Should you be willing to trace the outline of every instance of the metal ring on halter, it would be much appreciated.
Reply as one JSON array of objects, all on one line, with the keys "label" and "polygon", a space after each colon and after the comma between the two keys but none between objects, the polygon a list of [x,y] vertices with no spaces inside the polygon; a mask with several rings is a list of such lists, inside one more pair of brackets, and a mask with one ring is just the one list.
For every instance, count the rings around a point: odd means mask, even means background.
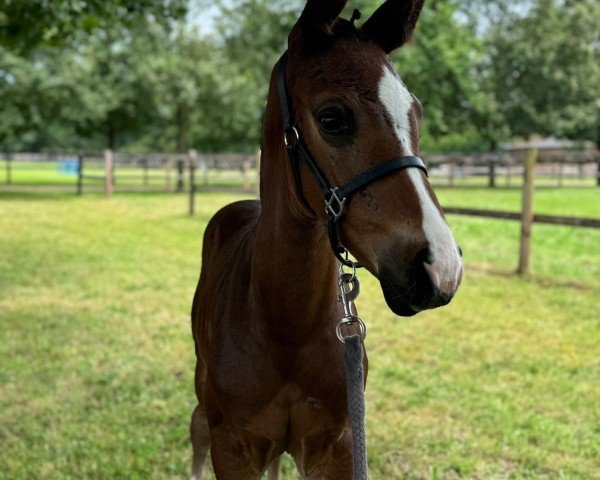
[{"label": "metal ring on halter", "polygon": [[337,324],[336,329],[336,334],[341,343],[345,343],[345,336],[343,335],[341,330],[343,326],[355,324],[358,324],[359,326],[361,341],[365,340],[367,333],[367,327],[365,323],[361,318],[356,316],[350,317],[345,317]]},{"label": "metal ring on halter", "polygon": [[[341,250],[340,254],[341,253],[344,257],[347,263],[344,265],[340,263],[340,272],[343,273],[343,267],[345,266],[352,269],[352,275],[345,283],[347,284],[352,282],[356,277],[357,264],[349,259],[350,252],[347,248],[340,244],[338,245]],[[351,262],[351,267],[347,264]],[[339,285],[341,285],[341,276]]]},{"label": "metal ring on halter", "polygon": [[[353,282],[356,277],[356,266],[354,262],[353,262],[351,267],[346,267],[348,268],[352,268],[352,272],[350,277],[346,278],[344,275],[340,275],[338,285],[340,286],[344,284],[349,284]],[[343,273],[343,268],[340,268],[341,272]],[[340,266],[344,266],[341,263]]]},{"label": "metal ring on halter", "polygon": [[283,137],[285,146],[288,147],[290,146],[290,142],[288,141],[288,137],[291,133],[295,134],[295,138],[294,142],[299,141],[300,137],[299,132],[297,128],[293,126],[292,128],[291,126],[291,131],[284,131]]}]

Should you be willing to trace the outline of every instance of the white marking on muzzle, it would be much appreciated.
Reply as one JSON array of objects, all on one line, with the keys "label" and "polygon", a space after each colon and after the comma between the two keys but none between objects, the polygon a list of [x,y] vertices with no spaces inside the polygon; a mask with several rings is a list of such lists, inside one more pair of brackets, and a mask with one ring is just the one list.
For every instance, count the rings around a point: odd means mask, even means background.
[{"label": "white marking on muzzle", "polygon": [[[457,288],[462,267],[457,245],[451,232],[425,185],[425,179],[420,170],[412,168],[407,170],[408,175],[415,188],[421,206],[423,221],[422,227],[430,249],[434,257],[434,262],[430,269],[430,275],[440,289],[446,293],[452,292]],[[399,77],[388,66],[384,66],[384,71],[379,84],[379,97],[393,123],[395,132],[404,150],[404,155],[414,155],[411,143],[411,138],[409,114],[412,106],[413,98]]]},{"label": "white marking on muzzle", "polygon": [[422,227],[429,244],[429,248],[434,258],[433,264],[428,269],[431,279],[443,293],[452,293],[458,286],[462,263],[456,242],[449,227],[434,203],[425,185],[422,173],[416,169],[409,169],[408,173],[417,193],[421,207],[423,220]]}]

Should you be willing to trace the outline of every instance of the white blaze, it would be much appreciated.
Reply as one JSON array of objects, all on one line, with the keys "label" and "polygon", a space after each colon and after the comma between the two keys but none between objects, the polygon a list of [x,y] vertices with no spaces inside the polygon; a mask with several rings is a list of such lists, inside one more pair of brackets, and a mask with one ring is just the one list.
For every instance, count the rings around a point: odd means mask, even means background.
[{"label": "white blaze", "polygon": [[[445,290],[454,288],[459,279],[461,262],[456,243],[448,226],[433,201],[425,185],[425,180],[419,169],[411,168],[406,171],[413,184],[421,205],[423,221],[422,228],[429,243],[429,247],[434,256],[434,268],[429,270],[432,277],[437,276],[437,279],[432,278],[439,287]],[[404,155],[414,155],[411,138],[409,114],[412,106],[413,98],[401,80],[390,67],[385,66],[379,85],[379,97],[393,123],[395,132],[404,150]]]},{"label": "white blaze", "polygon": [[379,84],[379,96],[380,100],[385,107],[389,116],[392,121],[394,129],[404,149],[406,155],[413,155],[412,147],[410,137],[410,128],[409,113],[412,105],[413,99],[411,95],[398,76],[388,67],[384,65],[384,72]]}]

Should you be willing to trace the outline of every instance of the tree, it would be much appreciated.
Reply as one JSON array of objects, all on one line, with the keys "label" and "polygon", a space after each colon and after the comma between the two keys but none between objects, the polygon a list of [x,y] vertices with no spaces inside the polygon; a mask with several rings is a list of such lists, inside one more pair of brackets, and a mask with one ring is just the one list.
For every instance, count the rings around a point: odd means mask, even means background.
[{"label": "tree", "polygon": [[26,59],[6,51],[0,50],[0,103],[2,107],[0,118],[0,145],[5,149],[21,149],[38,150],[50,146],[54,148],[78,148],[86,145],[78,130],[80,125],[96,119],[103,111],[103,103],[97,92],[86,85],[87,78],[84,63],[71,52],[52,50],[37,51],[35,57]]},{"label": "tree", "polygon": [[232,107],[239,100],[245,102],[241,109],[249,113],[250,117],[241,119],[248,141],[257,147],[260,137],[263,117],[272,69],[287,46],[287,37],[304,4],[296,0],[284,0],[277,2],[266,0],[228,0],[218,2],[220,12],[216,22],[218,41],[223,43],[222,54],[225,60],[241,77],[239,79],[238,96],[229,100]]},{"label": "tree", "polygon": [[87,35],[98,29],[114,29],[117,24],[129,28],[151,22],[158,22],[167,26],[172,19],[183,18],[186,12],[187,0],[54,0],[50,1],[36,0],[5,0],[0,11],[0,44],[20,54],[26,54],[43,44],[62,45],[83,34]]},{"label": "tree", "polygon": [[[477,68],[482,63],[484,45],[472,26],[459,18],[459,2],[455,0],[431,0],[424,10],[413,43],[397,52],[393,57],[408,86],[425,102],[426,120],[423,131],[425,147],[430,149],[443,148],[477,148],[482,142],[482,137],[493,148],[504,131],[496,125],[502,121],[495,115],[495,103],[489,95],[478,90],[480,76]],[[303,6],[302,2],[288,0],[276,3],[263,0],[233,0],[220,3],[220,14],[217,21],[218,32],[223,40],[225,53],[232,63],[245,73],[247,80],[245,88],[255,99],[257,109],[262,108],[266,97],[271,69],[284,49],[289,31],[295,22]],[[361,0],[348,7],[344,15],[350,17],[352,8],[359,6],[363,12],[365,20],[382,2],[378,0]]]},{"label": "tree", "polygon": [[600,39],[597,22],[600,17],[600,4],[595,0],[535,0],[525,12],[515,16],[510,23],[492,26],[487,38],[490,51],[489,71],[492,79],[490,86],[496,97],[502,99],[501,110],[513,134],[525,137],[535,134],[564,136],[571,139],[594,140],[600,145]]},{"label": "tree", "polygon": [[[462,3],[457,0],[429,0],[422,12],[412,42],[395,52],[392,57],[402,77],[409,88],[423,103],[425,115],[422,131],[424,150],[453,150],[494,149],[507,132],[503,125],[503,119],[498,113],[497,99],[487,88],[486,73],[482,69],[486,58],[485,43],[477,33],[476,27],[460,9]],[[364,0],[359,3],[365,20],[382,3],[378,0]]]}]

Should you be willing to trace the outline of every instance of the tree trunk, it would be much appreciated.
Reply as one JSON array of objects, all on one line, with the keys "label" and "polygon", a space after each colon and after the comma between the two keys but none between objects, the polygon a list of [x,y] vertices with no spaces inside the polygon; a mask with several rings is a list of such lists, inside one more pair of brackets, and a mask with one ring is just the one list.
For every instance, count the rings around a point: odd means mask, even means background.
[{"label": "tree trunk", "polygon": [[108,123],[107,132],[107,148],[113,151],[115,151],[116,143],[116,130],[114,126],[111,122]]},{"label": "tree trunk", "polygon": [[178,153],[185,153],[186,149],[186,141],[187,119],[187,110],[185,104],[180,103],[177,108],[176,116],[178,133],[177,134],[177,149]]}]

